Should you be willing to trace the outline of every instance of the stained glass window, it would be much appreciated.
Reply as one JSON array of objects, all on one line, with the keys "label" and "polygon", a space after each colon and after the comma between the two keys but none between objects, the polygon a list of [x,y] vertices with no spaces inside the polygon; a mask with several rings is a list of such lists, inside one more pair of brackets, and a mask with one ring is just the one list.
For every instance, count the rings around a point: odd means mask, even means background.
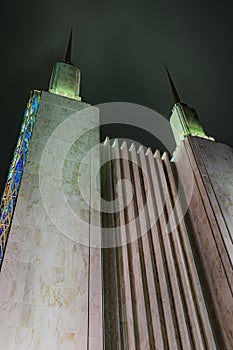
[{"label": "stained glass window", "polygon": [[17,196],[26,160],[27,154],[29,147],[29,142],[31,138],[34,125],[36,120],[36,116],[41,92],[35,90],[31,92],[29,100],[25,111],[20,133],[18,140],[11,163],[4,192],[3,193],[0,206],[0,266],[1,266],[3,258],[5,248],[11,223],[16,203]]}]

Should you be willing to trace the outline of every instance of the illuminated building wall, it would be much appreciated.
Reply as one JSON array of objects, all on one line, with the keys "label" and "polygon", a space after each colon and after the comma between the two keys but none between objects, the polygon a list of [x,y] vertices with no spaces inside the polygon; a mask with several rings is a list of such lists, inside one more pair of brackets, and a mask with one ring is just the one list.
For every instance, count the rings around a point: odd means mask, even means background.
[{"label": "illuminated building wall", "polygon": [[[48,92],[33,91],[30,97],[1,203],[0,235],[1,239],[1,261],[5,250],[0,276],[0,346],[2,350],[17,349],[63,349],[100,350],[127,349],[132,350],[233,349],[232,266],[233,255],[232,241],[233,153],[230,147],[216,142],[206,135],[194,110],[181,102],[170,77],[174,101],[171,123],[177,146],[171,161],[166,153],[161,157],[159,151],[144,150],[142,146],[136,149],[135,145],[119,144],[117,140],[111,145],[108,139],[89,153],[90,149],[99,144],[99,110],[82,101],[79,95],[80,70],[71,63],[70,56],[71,44],[69,43],[65,61],[55,64]],[[104,204],[98,196],[100,192],[107,202],[113,203],[113,211],[105,212]],[[103,160],[106,164],[98,171]]]}]

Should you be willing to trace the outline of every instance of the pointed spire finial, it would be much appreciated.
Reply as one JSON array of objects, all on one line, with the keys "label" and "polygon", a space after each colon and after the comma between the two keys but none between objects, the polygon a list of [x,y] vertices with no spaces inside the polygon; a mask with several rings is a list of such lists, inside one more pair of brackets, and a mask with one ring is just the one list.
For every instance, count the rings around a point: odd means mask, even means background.
[{"label": "pointed spire finial", "polygon": [[181,101],[175,86],[172,79],[170,74],[166,66],[166,70],[169,81],[172,94],[174,103],[181,103]]},{"label": "pointed spire finial", "polygon": [[71,29],[69,40],[66,53],[65,59],[65,63],[72,64],[71,59],[72,43],[72,36],[73,30]]}]

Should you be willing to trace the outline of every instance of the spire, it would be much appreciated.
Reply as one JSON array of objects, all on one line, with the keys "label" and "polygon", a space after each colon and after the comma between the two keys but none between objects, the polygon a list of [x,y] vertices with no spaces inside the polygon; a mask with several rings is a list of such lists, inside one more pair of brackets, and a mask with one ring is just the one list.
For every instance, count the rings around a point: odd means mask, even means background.
[{"label": "spire", "polygon": [[65,59],[65,63],[70,64],[72,64],[71,59],[72,43],[72,32],[73,32],[71,28],[71,30],[69,40],[66,53]]},{"label": "spire", "polygon": [[71,59],[72,43],[72,30],[71,30],[65,57],[63,61],[56,62],[53,69],[50,81],[49,88],[49,92],[58,95],[66,97],[72,99],[76,100],[81,101],[81,97],[79,96],[80,86],[80,69],[72,63]]},{"label": "spire", "polygon": [[175,103],[181,103],[181,101],[175,86],[173,82],[169,72],[166,66],[166,70],[169,81],[172,94],[174,102]]}]

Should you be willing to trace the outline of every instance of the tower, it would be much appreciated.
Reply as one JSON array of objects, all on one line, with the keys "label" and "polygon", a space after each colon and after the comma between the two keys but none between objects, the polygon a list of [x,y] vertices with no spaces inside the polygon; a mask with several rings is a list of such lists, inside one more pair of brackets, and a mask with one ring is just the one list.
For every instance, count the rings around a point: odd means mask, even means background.
[{"label": "tower", "polygon": [[[82,189],[88,198],[91,194],[90,174],[94,163],[98,160],[98,153],[94,160],[92,155],[87,155],[92,143],[99,143],[99,129],[93,129],[99,123],[97,114],[93,112],[89,104],[82,102],[79,96],[80,70],[71,63],[71,44],[72,36],[70,36],[66,59],[55,64],[50,82],[49,91],[32,91],[26,110],[18,143],[15,151],[2,201],[1,224],[2,253],[8,240],[1,271],[1,322],[0,341],[2,349],[75,349],[102,349],[102,308],[101,251],[94,247],[96,242],[90,242],[91,230],[91,222],[99,220],[99,215],[88,207],[82,197],[77,181],[82,178]],[[80,159],[86,156],[82,170],[79,168]],[[82,219],[77,223],[74,212]],[[56,218],[56,222],[51,222],[50,216]],[[48,142],[53,134],[53,143]],[[45,203],[49,204],[46,208]]]},{"label": "tower", "polygon": [[[1,255],[2,265],[0,276],[0,343],[2,349],[153,349],[232,349],[232,256],[232,199],[233,195],[232,170],[232,150],[229,146],[218,143],[206,135],[194,110],[182,103],[171,77],[168,73],[174,99],[174,105],[171,118],[171,125],[177,145],[171,161],[166,152],[161,156],[159,151],[152,153],[151,149],[138,148],[133,144],[106,141],[100,146],[98,109],[82,101],[79,95],[80,79],[80,70],[71,63],[72,37],[71,33],[64,62],[55,63],[50,82],[49,92],[33,91],[30,96],[1,204],[0,232],[2,245]],[[111,203],[113,210],[105,211],[105,203]],[[96,192],[100,192],[105,201],[101,201]]]},{"label": "tower", "polygon": [[[184,188],[190,185],[190,180],[187,169],[192,169],[193,177],[193,188],[188,211],[184,218],[200,280],[212,326],[219,348],[228,349],[232,348],[232,323],[233,319],[232,298],[232,264],[233,252],[232,248],[233,220],[233,184],[232,180],[233,160],[233,152],[230,146],[216,142],[212,137],[207,137],[198,119],[195,111],[180,101],[175,101],[171,118],[171,126],[176,137],[177,147],[173,155],[173,160],[179,170],[181,183]],[[181,129],[178,124],[183,121],[189,125]]]}]

